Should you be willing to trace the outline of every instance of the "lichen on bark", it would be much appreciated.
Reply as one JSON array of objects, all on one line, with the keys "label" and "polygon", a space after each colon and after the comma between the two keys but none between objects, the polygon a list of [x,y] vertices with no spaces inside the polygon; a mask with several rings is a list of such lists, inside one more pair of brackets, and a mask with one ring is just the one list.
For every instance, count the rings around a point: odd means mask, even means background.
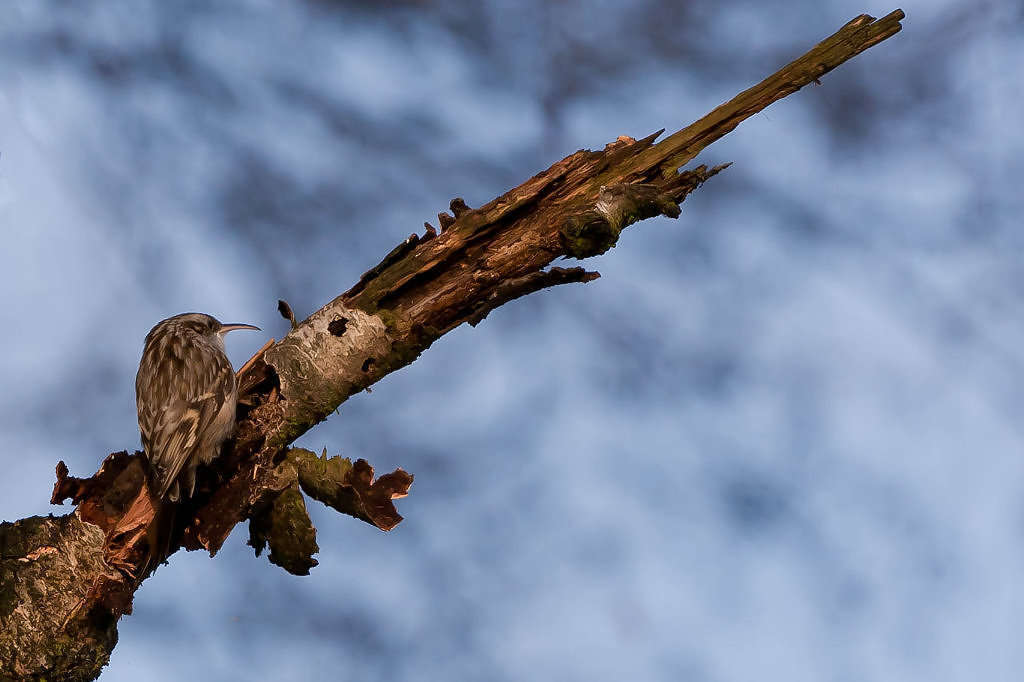
[{"label": "lichen on bark", "polygon": [[64,680],[89,680],[97,677],[117,641],[116,621],[101,605],[90,603],[89,595],[102,586],[102,576],[117,573],[103,563],[104,533],[99,527],[80,521],[75,513],[58,517],[31,517],[11,523],[0,523],[0,672],[0,679],[28,679],[35,677]]}]

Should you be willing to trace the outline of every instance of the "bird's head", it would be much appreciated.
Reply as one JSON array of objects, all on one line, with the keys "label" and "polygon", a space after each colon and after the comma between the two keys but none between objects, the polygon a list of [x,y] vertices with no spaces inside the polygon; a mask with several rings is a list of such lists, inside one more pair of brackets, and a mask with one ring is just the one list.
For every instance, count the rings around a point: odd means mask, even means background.
[{"label": "bird's head", "polygon": [[202,313],[184,313],[171,317],[156,326],[151,334],[161,327],[166,327],[180,333],[191,333],[204,337],[217,344],[223,346],[223,337],[230,331],[244,329],[260,331],[260,328],[253,325],[238,323],[225,324],[210,315]]}]

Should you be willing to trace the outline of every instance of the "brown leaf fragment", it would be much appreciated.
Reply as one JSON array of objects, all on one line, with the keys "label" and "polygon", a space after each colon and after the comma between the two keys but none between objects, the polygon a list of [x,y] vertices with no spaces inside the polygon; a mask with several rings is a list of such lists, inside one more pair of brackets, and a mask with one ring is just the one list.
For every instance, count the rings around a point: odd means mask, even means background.
[{"label": "brown leaf fragment", "polygon": [[355,489],[364,512],[372,523],[383,530],[389,530],[396,526],[402,519],[394,505],[393,500],[407,495],[413,479],[412,475],[400,469],[380,477],[375,482],[373,478],[374,470],[364,459],[358,459],[353,465],[347,482]]},{"label": "brown leaf fragment", "polygon": [[407,495],[413,480],[412,475],[400,469],[373,480],[374,469],[362,458],[352,464],[347,458],[319,456],[307,450],[293,448],[288,451],[287,461],[293,464],[297,471],[302,490],[311,497],[339,511],[370,523],[383,530],[391,530],[403,519],[394,506],[393,500]]}]

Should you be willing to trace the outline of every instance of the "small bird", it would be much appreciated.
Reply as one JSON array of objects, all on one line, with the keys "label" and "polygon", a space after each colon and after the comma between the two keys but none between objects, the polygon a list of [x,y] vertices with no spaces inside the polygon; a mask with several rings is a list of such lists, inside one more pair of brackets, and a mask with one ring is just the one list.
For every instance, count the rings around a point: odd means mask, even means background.
[{"label": "small bird", "polygon": [[175,527],[177,503],[194,495],[197,466],[207,465],[220,455],[221,446],[231,435],[235,426],[237,389],[234,371],[225,353],[224,334],[235,329],[260,330],[249,324],[223,324],[209,314],[183,313],[161,321],[147,335],[136,379],[137,410],[142,443],[148,465],[149,495],[154,515],[147,531],[148,553],[136,576],[139,583],[168,557]]},{"label": "small bird", "polygon": [[210,315],[199,313],[183,313],[166,319],[154,326],[147,336],[136,380],[137,410],[142,443],[148,463],[150,489],[157,502],[177,502],[194,494],[197,466],[208,464],[219,456],[222,444],[231,436],[235,424],[237,389],[234,371],[225,353],[224,334],[235,329],[260,330],[256,326],[245,324],[223,324]]}]

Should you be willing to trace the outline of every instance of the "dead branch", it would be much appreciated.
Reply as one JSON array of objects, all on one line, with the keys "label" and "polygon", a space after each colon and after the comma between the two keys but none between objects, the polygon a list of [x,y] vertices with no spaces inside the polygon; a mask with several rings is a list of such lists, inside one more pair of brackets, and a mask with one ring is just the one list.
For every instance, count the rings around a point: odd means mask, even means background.
[{"label": "dead branch", "polygon": [[[239,371],[240,398],[237,435],[197,498],[177,511],[176,546],[217,552],[236,523],[250,520],[250,542],[258,554],[269,545],[269,560],[296,574],[309,573],[317,547],[302,493],[387,531],[402,519],[391,501],[408,493],[413,477],[400,470],[375,479],[369,464],[288,448],[292,441],[336,410],[347,398],[415,360],[433,342],[462,323],[478,324],[495,308],[518,297],[558,284],[590,281],[599,275],[580,268],[549,268],[557,258],[588,258],[612,248],[627,225],[659,214],[676,218],[687,195],[727,166],[677,169],[750,116],[817,79],[847,60],[901,30],[902,10],[878,20],[862,14],[783,69],[657,144],[657,133],[639,141],[622,136],[599,151],[580,150],[483,206],[472,210],[462,199],[452,200],[449,213],[439,213],[439,229],[411,235],[345,292],[299,323],[283,301],[281,311],[294,327],[279,343],[269,343]],[[0,526],[0,678],[93,679],[107,661],[117,638],[116,623],[122,614],[129,613],[138,581],[133,577],[145,555],[145,529],[154,514],[145,502],[142,455],[123,452],[108,455],[94,476],[78,480],[59,462],[52,503],[71,499],[76,511],[61,517],[33,517]]]}]

